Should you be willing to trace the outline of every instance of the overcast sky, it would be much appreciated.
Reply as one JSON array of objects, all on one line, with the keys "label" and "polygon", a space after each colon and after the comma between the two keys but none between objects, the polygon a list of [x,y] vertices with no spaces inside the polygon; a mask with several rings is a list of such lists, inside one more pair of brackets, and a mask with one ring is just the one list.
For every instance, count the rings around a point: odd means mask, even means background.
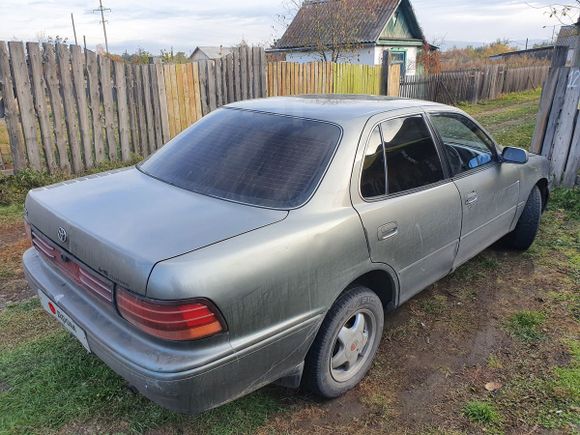
[{"label": "overcast sky", "polygon": [[[197,45],[229,45],[245,40],[250,43],[268,44],[282,32],[280,26],[275,26],[277,14],[285,13],[284,0],[104,0],[104,6],[112,9],[107,15],[107,28],[111,52],[132,51],[139,47],[146,49],[156,54],[161,48],[190,51]],[[560,24],[554,19],[550,19],[542,9],[534,9],[529,4],[539,7],[550,4],[549,0],[532,0],[528,3],[520,0],[412,0],[415,10],[428,38],[432,40],[487,42],[498,39],[523,40],[528,37],[535,40],[551,40],[552,28],[541,28],[547,25]],[[102,29],[99,15],[91,11],[98,6],[98,0],[0,0],[0,40],[17,40],[36,41],[40,35],[66,37],[73,41],[70,13],[74,13],[79,41],[86,34],[89,49],[103,43]]]}]

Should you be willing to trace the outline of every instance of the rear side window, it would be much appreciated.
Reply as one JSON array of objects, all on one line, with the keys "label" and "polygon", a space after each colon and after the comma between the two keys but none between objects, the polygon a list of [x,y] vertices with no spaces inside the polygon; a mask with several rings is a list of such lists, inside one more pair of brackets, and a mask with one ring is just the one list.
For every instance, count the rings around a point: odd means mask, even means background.
[{"label": "rear side window", "polygon": [[[421,115],[399,118],[383,122],[373,133],[367,148],[361,181],[361,193],[365,199],[387,194],[394,194],[418,188],[438,182],[444,179],[444,175],[441,162],[434,142],[424,119]],[[381,138],[381,146],[377,148],[376,143],[378,134]],[[380,180],[381,175],[386,182],[383,186]],[[382,152],[386,158],[386,166],[384,162]],[[378,174],[383,164],[382,174]]]},{"label": "rear side window", "polygon": [[361,187],[361,192],[364,198],[371,198],[385,195],[386,191],[385,160],[385,156],[379,125],[373,131],[368,144],[363,166],[362,182]]},{"label": "rear side window", "polygon": [[338,126],[326,123],[272,114],[230,109],[220,109],[197,123],[170,142],[139,167],[143,172],[168,183],[197,193],[264,207],[285,209],[298,207],[306,202],[316,188],[326,169],[339,142],[341,131]]}]

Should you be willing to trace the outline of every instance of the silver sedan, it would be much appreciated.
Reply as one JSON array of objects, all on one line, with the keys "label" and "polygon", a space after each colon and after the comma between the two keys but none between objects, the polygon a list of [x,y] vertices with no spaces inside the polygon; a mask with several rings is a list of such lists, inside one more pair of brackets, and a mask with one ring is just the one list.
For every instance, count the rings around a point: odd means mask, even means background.
[{"label": "silver sedan", "polygon": [[194,124],[147,160],[133,168],[101,174],[31,191],[26,200],[26,219],[33,247],[24,254],[25,275],[47,311],[92,352],[151,400],[173,410],[194,413],[213,408],[276,381],[290,387],[303,387],[328,399],[339,396],[359,383],[370,368],[382,335],[384,316],[500,239],[510,248],[525,250],[532,244],[548,197],[548,161],[519,149],[499,146],[472,118],[455,108],[422,101],[350,96],[316,96],[246,101],[225,106]]}]

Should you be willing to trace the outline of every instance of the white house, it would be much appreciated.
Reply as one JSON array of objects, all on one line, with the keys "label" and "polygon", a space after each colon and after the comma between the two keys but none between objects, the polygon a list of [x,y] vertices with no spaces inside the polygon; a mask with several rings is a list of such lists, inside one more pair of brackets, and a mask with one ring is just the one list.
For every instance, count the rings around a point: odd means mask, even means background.
[{"label": "white house", "polygon": [[[426,44],[424,35],[409,0],[311,0],[304,3],[284,34],[269,52],[284,53],[287,61],[303,63],[322,60],[320,51],[316,46],[330,47],[334,44],[342,44],[345,48],[341,52],[337,62],[376,65],[382,63],[386,52],[391,52],[392,63],[400,64],[402,73],[408,75],[415,75],[417,71],[417,63],[418,55]],[[335,19],[337,10],[345,11],[348,17],[341,17],[342,23],[352,23],[353,32],[343,31],[338,33],[349,36],[347,41],[337,41],[336,34],[332,34],[333,24],[323,21]],[[337,2],[343,2],[340,9],[337,8]],[[429,49],[437,48],[429,45]]]}]

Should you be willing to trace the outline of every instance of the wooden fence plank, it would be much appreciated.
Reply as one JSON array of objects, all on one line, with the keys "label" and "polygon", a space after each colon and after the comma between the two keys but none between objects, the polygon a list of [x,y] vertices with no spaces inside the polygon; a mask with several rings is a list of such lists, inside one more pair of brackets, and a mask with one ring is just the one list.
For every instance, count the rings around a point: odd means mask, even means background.
[{"label": "wooden fence plank", "polygon": [[171,138],[175,137],[176,133],[175,126],[175,119],[173,99],[173,92],[171,80],[171,76],[172,72],[171,67],[173,65],[162,65],[164,75],[165,89],[167,100],[167,108],[168,114],[167,121],[169,132],[170,139]]},{"label": "wooden fence plank", "polygon": [[128,106],[126,85],[125,66],[124,62],[113,62],[114,69],[116,93],[117,110],[121,151],[121,161],[129,161],[131,156],[129,139],[130,135],[129,112]]},{"label": "wooden fence plank", "polygon": [[200,86],[199,67],[199,63],[193,63],[192,68],[193,86],[195,102],[196,113],[196,117],[195,121],[199,120],[203,116],[201,94]]},{"label": "wooden fence plank", "polygon": [[208,77],[208,68],[207,61],[203,61],[198,64],[200,91],[200,95],[202,111],[203,116],[207,115],[210,111],[208,91],[207,89]]},{"label": "wooden fence plank", "polygon": [[59,67],[61,88],[63,97],[65,117],[72,159],[72,166],[74,174],[82,172],[84,168],[82,160],[81,147],[79,136],[77,112],[76,102],[74,98],[70,60],[70,53],[69,48],[62,44],[58,44],[56,52]]},{"label": "wooden fence plank", "polygon": [[562,106],[564,102],[568,81],[569,68],[560,68],[558,71],[558,81],[555,92],[545,135],[541,154],[551,161],[553,149],[553,142]]},{"label": "wooden fence plank", "polygon": [[233,54],[226,55],[226,76],[228,92],[228,98],[226,102],[231,103],[237,100],[235,98],[234,67],[234,59]]},{"label": "wooden fence plank", "polygon": [[211,60],[206,61],[207,73],[206,91],[208,98],[208,102],[209,112],[214,111],[217,107],[216,77],[215,70],[215,61]]},{"label": "wooden fence plank", "polygon": [[145,111],[147,126],[148,148],[148,154],[149,154],[155,151],[155,136],[154,123],[152,102],[151,93],[151,87],[149,70],[148,65],[143,65],[141,68],[143,79],[143,87],[144,97]]},{"label": "wooden fence plank", "polygon": [[134,65],[128,64],[126,67],[126,83],[128,99],[129,120],[130,130],[130,146],[131,152],[139,154],[139,125],[135,95],[135,88]]},{"label": "wooden fence plank", "polygon": [[242,79],[241,74],[241,68],[240,49],[238,48],[233,50],[233,65],[235,82],[234,83],[234,101],[239,101],[242,99],[241,80]]},{"label": "wooden fence plank", "polygon": [[47,85],[52,117],[52,121],[54,125],[56,147],[58,152],[58,157],[59,167],[66,172],[70,172],[71,168],[70,160],[68,150],[68,137],[64,123],[64,114],[62,97],[60,91],[58,70],[54,45],[47,43],[43,43],[43,50],[45,59],[44,68],[44,74]]},{"label": "wooden fence plank", "polygon": [[0,41],[0,88],[2,92],[5,109],[5,114],[9,139],[13,165],[16,171],[18,171],[26,167],[28,163],[26,153],[21,127],[18,115],[18,108],[14,90],[12,75],[10,68],[9,55],[5,41]]},{"label": "wooden fence plank", "polygon": [[553,142],[553,152],[551,161],[552,173],[555,177],[556,184],[559,185],[562,180],[571,146],[579,147],[580,144],[573,144],[572,139],[574,132],[580,98],[580,83],[576,82],[575,78],[577,74],[580,76],[580,68],[571,68],[566,81],[566,91]]},{"label": "wooden fence plank", "polygon": [[154,124],[155,136],[154,150],[156,150],[163,146],[164,142],[163,140],[162,125],[162,117],[160,101],[160,92],[156,66],[155,64],[148,65],[150,74],[151,88],[153,108],[153,114],[155,122]]},{"label": "wooden fence plank", "polygon": [[28,161],[31,167],[36,170],[42,169],[39,146],[37,136],[36,115],[32,95],[30,92],[31,87],[29,75],[22,42],[10,41],[8,44],[10,55],[10,62],[12,66],[14,86],[19,107],[20,117],[28,157]]},{"label": "wooden fence plank", "polygon": [[52,128],[49,117],[49,112],[46,100],[45,83],[42,66],[42,58],[39,43],[28,43],[26,44],[30,66],[32,82],[32,91],[34,99],[34,103],[39,123],[42,142],[48,171],[52,174],[56,168],[56,164],[54,152],[54,138]]},{"label": "wooden fence plank", "polygon": [[262,48],[260,48],[260,70],[261,74],[260,83],[261,84],[260,89],[260,94],[259,96],[263,98],[267,97],[267,63],[265,50]]},{"label": "wooden fence plank", "polygon": [[530,149],[534,153],[541,153],[548,122],[558,81],[558,74],[555,73],[550,75],[543,88],[535,129]]},{"label": "wooden fence plank", "polygon": [[224,104],[223,99],[223,92],[222,69],[222,60],[217,58],[214,62],[214,80],[215,88],[214,92],[216,97],[216,107],[220,107]]},{"label": "wooden fence plank", "polygon": [[143,76],[142,70],[145,68],[144,65],[134,65],[135,89],[135,97],[139,127],[139,133],[140,139],[138,153],[145,157],[149,154],[148,150],[150,149],[149,138],[148,134],[146,113],[144,97]]},{"label": "wooden fence plank", "polygon": [[248,66],[247,55],[248,51],[246,46],[242,46],[239,48],[240,58],[240,75],[241,95],[241,99],[245,100],[249,98],[248,87]]},{"label": "wooden fence plank", "polygon": [[578,116],[576,122],[574,130],[574,134],[571,143],[571,151],[568,157],[565,170],[562,179],[562,186],[565,187],[571,188],[575,186],[578,177],[577,173],[580,168],[580,116]]},{"label": "wooden fence plank", "polygon": [[82,142],[84,160],[86,169],[94,167],[93,152],[93,145],[90,133],[90,129],[87,98],[87,87],[85,81],[85,61],[80,46],[76,45],[72,45],[70,49],[71,51],[71,68],[76,100],[76,105],[78,113],[81,142]]},{"label": "wooden fence plank", "polygon": [[162,142],[163,144],[169,141],[171,137],[169,128],[168,119],[168,109],[166,89],[166,83],[164,75],[164,70],[162,64],[156,64],[155,66],[156,70],[158,87],[159,87],[160,110],[161,116],[161,125],[163,141]]},{"label": "wooden fence plank", "polygon": [[112,82],[111,73],[111,62],[108,57],[99,55],[98,59],[100,78],[99,76],[102,93],[103,108],[105,125],[106,138],[108,154],[108,158],[113,161],[118,159],[117,154],[116,127],[116,123],[114,115]]},{"label": "wooden fence plank", "polygon": [[105,151],[103,139],[103,131],[104,119],[101,110],[101,98],[99,88],[99,77],[97,59],[96,53],[86,50],[87,83],[88,87],[89,105],[91,116],[95,161],[98,163],[102,163],[105,159]]}]

